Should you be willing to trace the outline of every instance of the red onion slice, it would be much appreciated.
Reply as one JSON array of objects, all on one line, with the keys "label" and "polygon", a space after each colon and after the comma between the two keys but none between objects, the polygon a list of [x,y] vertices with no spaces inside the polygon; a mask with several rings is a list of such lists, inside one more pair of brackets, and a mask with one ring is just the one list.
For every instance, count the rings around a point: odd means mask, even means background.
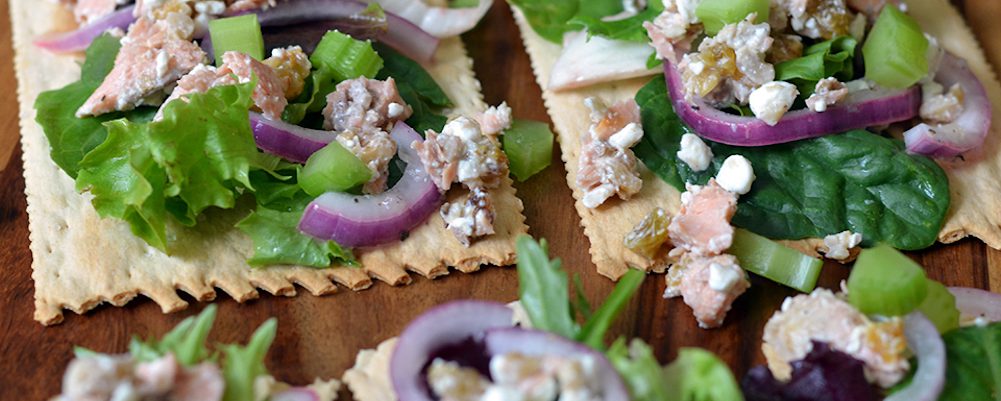
[{"label": "red onion slice", "polygon": [[488,330],[512,326],[513,310],[500,303],[480,301],[455,301],[433,308],[413,321],[401,334],[393,352],[390,363],[390,378],[399,401],[433,401],[423,373],[425,368],[431,361],[432,356],[444,347],[461,343],[470,339],[479,340]]},{"label": "red onion slice", "polygon": [[936,401],[944,386],[946,365],[946,355],[945,346],[935,326],[920,312],[916,312],[907,316],[905,322],[905,335],[909,348],[917,358],[917,369],[910,384],[889,396],[884,401]]},{"label": "red onion slice", "polygon": [[309,129],[281,121],[271,120],[256,112],[250,112],[250,120],[256,143],[261,150],[281,157],[287,160],[299,163],[305,163],[311,155],[335,139],[336,135],[334,132]]},{"label": "red onion slice", "polygon": [[273,395],[268,399],[271,401],[320,401],[319,395],[312,389],[305,387],[295,387],[280,392]]},{"label": "red onion slice", "polygon": [[495,356],[515,352],[532,356],[556,356],[567,357],[587,355],[593,357],[596,362],[602,395],[601,399],[605,401],[630,401],[629,393],[619,374],[603,354],[582,344],[577,343],[552,333],[536,330],[517,328],[501,328],[488,331],[484,339],[488,355]]},{"label": "red onion slice", "polygon": [[[479,0],[479,4],[475,7],[456,8],[428,6],[424,1],[406,0],[376,0],[384,9],[410,21],[426,32],[438,38],[445,38],[459,35],[473,29],[489,10],[494,0]],[[373,0],[365,0],[369,3]]]},{"label": "red onion slice", "polygon": [[873,89],[852,93],[840,104],[831,107],[821,114],[807,109],[802,109],[789,112],[774,127],[757,118],[733,115],[717,109],[698,98],[693,106],[685,100],[681,76],[673,64],[665,60],[664,69],[668,89],[675,111],[681,119],[702,137],[713,141],[736,146],[761,146],[783,143],[873,126],[883,125],[910,119],[918,114],[921,101],[920,90],[916,87],[900,90]]},{"label": "red onion slice", "polygon": [[426,172],[411,143],[423,140],[414,130],[402,122],[397,122],[390,136],[397,144],[400,158],[407,163],[403,176],[395,186],[382,194],[359,196],[336,192],[324,193],[307,206],[297,228],[304,233],[319,239],[335,241],[341,245],[354,248],[378,245],[401,240],[409,231],[426,221],[428,217],[438,209],[442,201],[442,195]]},{"label": "red onion slice", "polygon": [[[350,18],[364,10],[367,6],[364,2],[349,0],[298,0],[281,2],[275,7],[256,11],[262,28],[289,27],[306,23],[342,20],[346,23],[350,22]],[[385,12],[389,30],[375,39],[382,42],[408,57],[417,61],[427,63],[431,62],[439,44],[439,40],[406,19],[391,12]]]},{"label": "red onion slice", "polygon": [[562,52],[554,65],[548,84],[549,89],[558,91],[583,87],[599,83],[657,74],[657,70],[648,68],[647,61],[654,51],[648,44],[607,39],[600,36],[589,37],[585,31],[566,34]]},{"label": "red onion slice", "polygon": [[943,158],[953,157],[982,145],[991,128],[992,116],[992,105],[984,87],[965,61],[945,51],[935,75],[935,81],[947,88],[958,82],[965,92],[963,111],[954,122],[946,124],[933,124],[921,123],[905,132],[904,139],[908,152]]},{"label": "red onion slice", "polygon": [[961,314],[961,320],[966,321],[980,317],[992,322],[996,322],[1001,321],[1001,294],[997,294],[992,292],[974,288],[960,287],[948,287],[949,291],[954,295],[957,307]]},{"label": "red onion slice", "polygon": [[108,30],[115,28],[126,30],[135,19],[133,12],[134,6],[128,6],[115,11],[73,31],[43,35],[34,41],[34,45],[55,53],[62,53],[77,52],[85,50],[93,40]]}]

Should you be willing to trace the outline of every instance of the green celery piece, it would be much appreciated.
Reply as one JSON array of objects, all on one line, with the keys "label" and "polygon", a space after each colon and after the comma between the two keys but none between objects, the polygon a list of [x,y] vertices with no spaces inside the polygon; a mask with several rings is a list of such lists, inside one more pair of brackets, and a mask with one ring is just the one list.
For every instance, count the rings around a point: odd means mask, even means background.
[{"label": "green celery piece", "polygon": [[330,71],[333,79],[340,81],[356,78],[363,76],[373,79],[383,66],[383,60],[373,48],[370,40],[363,41],[357,40],[346,34],[336,31],[329,31],[323,36],[310,58],[314,68]]},{"label": "green celery piece", "polygon": [[649,345],[638,339],[634,339],[627,345],[623,338],[618,338],[606,353],[609,360],[626,383],[633,401],[664,401],[669,399],[670,390],[666,387],[664,377],[664,368],[660,366]]},{"label": "green celery piece", "polygon": [[885,244],[880,244],[872,248],[863,250],[860,254],[847,281],[848,297],[849,302],[865,314],[889,316],[902,316],[918,308],[926,298],[928,290],[927,278],[922,267],[900,252]]},{"label": "green celery piece", "polygon": [[706,141],[714,155],[713,163],[706,171],[696,172],[677,157],[682,134],[694,132],[675,114],[662,77],[655,77],[638,92],[635,99],[640,106],[644,131],[642,139],[633,149],[638,158],[653,172],[666,182],[683,192],[686,183],[703,184],[716,175],[719,167],[728,155],[740,154],[750,160],[755,169],[756,180],[750,193],[740,196],[733,224],[772,239],[818,238],[846,230],[862,234],[868,245],[879,241],[904,250],[923,249],[935,243],[950,206],[949,180],[941,167],[928,157],[908,154],[902,141],[859,130],[789,143],[759,147],[737,147]]},{"label": "green celery piece", "polygon": [[367,182],[372,178],[372,171],[355,155],[336,141],[331,141],[330,143],[311,155],[302,169],[298,172],[298,181],[303,190],[308,194],[314,196],[319,196],[326,192],[343,192]]},{"label": "green celery piece", "polygon": [[746,270],[778,283],[808,294],[815,288],[823,263],[820,259],[807,256],[795,250],[762,236],[753,233],[747,230],[738,228],[735,232],[732,245],[728,252],[738,258],[741,266]]},{"label": "green celery piece", "polygon": [[251,13],[234,17],[216,19],[209,22],[209,31],[212,43],[216,64],[221,66],[223,54],[229,51],[244,53],[257,60],[263,60],[265,50],[261,28],[256,14]]},{"label": "green celery piece", "polygon": [[604,338],[607,331],[615,319],[640,287],[646,276],[644,271],[632,269],[622,276],[611,293],[585,324],[577,336],[578,341],[598,350],[604,349]]},{"label": "green celery piece", "polygon": [[938,401],[963,401],[986,400],[997,401],[1001,400],[1001,323],[993,323],[983,327],[974,326],[957,329],[943,335],[946,351],[946,373],[945,384]]},{"label": "green celery piece", "polygon": [[928,74],[929,67],[926,54],[929,44],[921,28],[913,18],[891,5],[883,8],[873,27],[869,33],[863,46],[863,56],[866,72],[866,78],[882,86],[890,88],[905,88],[911,86]]},{"label": "green celery piece", "polygon": [[960,316],[960,312],[956,306],[955,297],[942,283],[929,279],[927,281],[927,294],[924,300],[918,308],[936,327],[939,332],[943,334],[959,327]]},{"label": "green celery piece", "polygon": [[697,7],[695,11],[696,15],[703,24],[706,31],[709,35],[714,35],[726,25],[740,22],[752,13],[757,13],[756,22],[766,22],[769,20],[770,0],[702,0]]},{"label": "green celery piece", "polygon": [[174,355],[178,362],[185,366],[193,366],[209,358],[211,354],[206,345],[207,338],[213,326],[217,313],[216,305],[209,305],[200,313],[196,316],[185,319],[166,334],[159,340],[143,341],[136,337],[131,340],[129,347],[130,353],[137,361],[148,362],[159,358],[169,353]]},{"label": "green celery piece", "polygon": [[571,313],[570,308],[568,279],[559,259],[549,260],[548,249],[545,239],[538,242],[526,235],[521,235],[516,240],[520,303],[535,328],[553,333],[569,339],[576,339],[580,330]]},{"label": "green celery piece", "polygon": [[553,141],[554,136],[547,123],[525,120],[515,120],[509,129],[505,131],[502,139],[504,150],[508,158],[511,172],[519,181],[525,181],[550,165],[552,159]]},{"label": "green celery piece", "polygon": [[244,347],[236,345],[226,345],[222,347],[222,351],[225,356],[222,366],[222,371],[225,382],[223,401],[245,401],[258,399],[254,392],[254,383],[257,377],[267,374],[267,370],[264,364],[264,359],[276,335],[277,327],[277,321],[272,317],[266,321],[256,330],[248,344]]},{"label": "green celery piece", "polygon": [[669,390],[669,396],[660,400],[667,401],[687,401],[691,400],[706,401],[742,401],[743,397],[738,384],[728,366],[716,356],[710,352],[697,348],[683,348],[679,350],[677,359],[664,369],[665,381],[663,385]]}]

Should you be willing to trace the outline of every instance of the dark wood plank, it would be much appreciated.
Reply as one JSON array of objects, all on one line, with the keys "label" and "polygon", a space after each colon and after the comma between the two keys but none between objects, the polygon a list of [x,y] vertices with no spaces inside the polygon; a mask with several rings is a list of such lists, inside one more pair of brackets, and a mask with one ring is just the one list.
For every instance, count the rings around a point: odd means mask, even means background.
[{"label": "dark wood plank", "polygon": [[[319,299],[305,294],[295,298],[265,296],[241,306],[222,293],[219,297],[220,314],[211,341],[228,342],[245,341],[254,328],[272,315],[280,321],[278,336],[266,363],[279,379],[303,384],[315,377],[337,377],[353,363],[355,352],[399,333],[406,323],[425,309],[450,299],[475,298],[509,301],[517,297],[517,278],[511,268],[490,268],[472,275],[453,275],[432,281],[417,277],[408,287],[392,288],[381,283],[362,293],[343,292]],[[0,399],[44,400],[58,393],[60,379],[74,344],[106,352],[123,352],[131,335],[160,336],[183,318],[198,312],[202,304],[175,315],[162,315],[155,304],[143,298],[122,309],[104,306],[84,316],[68,314],[64,323],[47,329],[33,321],[33,289],[20,153],[18,149],[0,179],[0,272]],[[701,346],[718,353],[740,374],[764,360],[760,352],[760,334],[765,321],[791,291],[757,278],[748,294],[739,299],[723,328],[710,331],[698,329],[688,308],[679,300],[663,301],[664,279],[654,276],[647,281],[611,334],[641,337],[654,346],[661,361],[673,359],[680,347]],[[549,120],[508,8],[499,0],[482,25],[465,37],[488,103],[509,102],[518,118]],[[595,304],[611,290],[612,283],[596,274],[587,254],[588,242],[582,233],[556,149],[553,166],[527,182],[516,184],[533,234],[550,240],[552,252],[563,259],[568,272],[581,276],[588,298]],[[1001,253],[987,250],[983,244],[970,240],[947,246],[940,246],[912,255],[926,266],[930,276],[950,284],[985,288],[990,284],[988,264],[993,260],[994,272],[1001,270]],[[0,40],[0,107],[0,135],[17,135],[10,41]],[[975,20],[989,21],[1001,14],[994,0],[968,0],[965,7],[968,14],[981,13]],[[822,285],[834,288],[849,274],[847,268],[829,262],[822,275]],[[10,31],[6,0],[0,0],[0,37],[9,39]]]}]

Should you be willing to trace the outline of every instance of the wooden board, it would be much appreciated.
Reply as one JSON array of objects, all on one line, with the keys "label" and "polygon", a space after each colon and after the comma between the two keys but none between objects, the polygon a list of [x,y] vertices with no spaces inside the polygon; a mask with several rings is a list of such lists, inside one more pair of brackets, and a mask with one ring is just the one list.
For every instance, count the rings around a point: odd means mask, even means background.
[{"label": "wooden board", "polygon": [[[313,377],[339,377],[352,362],[358,349],[377,345],[381,340],[396,335],[414,317],[427,308],[450,299],[475,298],[508,301],[516,298],[517,278],[512,269],[487,269],[471,275],[453,275],[433,281],[417,277],[407,288],[390,288],[381,282],[360,293],[345,291],[326,297],[301,296],[292,298],[266,296],[242,306],[222,294],[216,302],[221,308],[211,341],[226,342],[245,341],[256,326],[272,315],[279,319],[278,336],[266,362],[271,372],[281,380],[297,383],[311,382]],[[70,359],[73,344],[105,352],[122,352],[133,333],[145,337],[160,336],[185,317],[198,312],[203,304],[173,315],[163,315],[151,300],[138,300],[123,309],[103,306],[83,316],[68,314],[63,324],[46,329],[34,321],[24,190],[19,148],[15,148],[12,159],[0,175],[0,367],[0,399],[43,400],[58,393],[63,370]],[[710,331],[698,329],[689,309],[679,300],[662,300],[664,284],[660,276],[649,279],[614,328],[613,335],[639,336],[652,344],[662,362],[675,358],[678,347],[701,346],[716,352],[740,374],[764,360],[759,349],[763,323],[791,291],[756,278],[751,289],[737,301],[723,328]],[[548,120],[541,97],[507,5],[498,1],[482,25],[464,38],[474,60],[488,104],[507,100],[518,118]],[[549,239],[553,253],[562,258],[569,271],[582,277],[588,299],[596,303],[612,289],[612,283],[595,272],[565,178],[565,173],[555,153],[553,166],[527,182],[516,184],[532,234]],[[1001,253],[969,239],[949,246],[938,246],[912,255],[926,267],[930,276],[947,284],[1001,290]],[[0,0],[0,116],[0,144],[18,135],[7,0]],[[996,68],[1001,64],[1001,25],[993,24],[1001,15],[1001,4],[994,0],[967,0],[961,4]],[[831,288],[848,275],[848,268],[827,263],[820,284]]]}]

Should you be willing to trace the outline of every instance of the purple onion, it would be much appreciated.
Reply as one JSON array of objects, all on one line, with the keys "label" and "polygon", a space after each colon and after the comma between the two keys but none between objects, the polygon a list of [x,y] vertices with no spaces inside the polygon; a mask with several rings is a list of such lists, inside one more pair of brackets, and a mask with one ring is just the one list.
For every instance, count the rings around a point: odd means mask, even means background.
[{"label": "purple onion", "polygon": [[391,189],[379,195],[354,195],[337,192],[329,192],[320,196],[308,205],[299,223],[298,229],[306,234],[322,240],[332,240],[348,248],[374,246],[401,240],[414,228],[425,222],[441,205],[443,197],[429,176],[412,146],[413,142],[423,140],[414,130],[402,122],[397,122],[391,134],[392,139],[396,142],[400,157],[407,165],[402,177]]},{"label": "purple onion", "polygon": [[948,289],[955,298],[956,307],[960,311],[962,318],[967,319],[980,317],[991,322],[997,322],[1001,321],[1001,294],[997,294],[992,292],[974,288],[958,287],[949,287]]},{"label": "purple onion", "polygon": [[311,155],[325,146],[335,139],[336,135],[334,132],[309,129],[281,121],[271,120],[256,112],[250,112],[250,120],[256,143],[259,148],[264,151],[294,162],[305,163]]},{"label": "purple onion", "polygon": [[674,109],[681,119],[702,137],[716,142],[737,146],[762,146],[789,142],[857,129],[893,123],[910,119],[918,114],[921,101],[920,90],[916,87],[891,91],[881,89],[860,91],[851,94],[841,103],[830,107],[824,112],[818,113],[808,109],[802,109],[789,112],[774,127],[757,118],[733,115],[717,109],[697,98],[694,105],[685,100],[683,83],[680,74],[672,63],[664,61],[664,72]]}]

